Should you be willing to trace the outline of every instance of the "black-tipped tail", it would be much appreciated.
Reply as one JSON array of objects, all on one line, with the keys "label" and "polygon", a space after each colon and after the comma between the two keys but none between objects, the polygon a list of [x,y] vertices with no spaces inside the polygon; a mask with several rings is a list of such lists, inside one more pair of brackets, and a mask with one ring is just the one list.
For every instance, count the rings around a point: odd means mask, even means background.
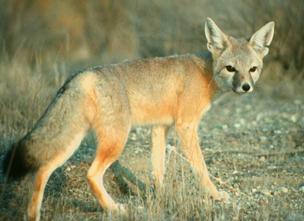
[{"label": "black-tipped tail", "polygon": [[6,154],[4,158],[3,164],[3,168],[4,174],[7,180],[15,180],[20,179],[23,177],[32,170],[34,169],[34,167],[30,165],[26,158],[25,153],[25,149],[21,143],[21,142],[14,144]]}]

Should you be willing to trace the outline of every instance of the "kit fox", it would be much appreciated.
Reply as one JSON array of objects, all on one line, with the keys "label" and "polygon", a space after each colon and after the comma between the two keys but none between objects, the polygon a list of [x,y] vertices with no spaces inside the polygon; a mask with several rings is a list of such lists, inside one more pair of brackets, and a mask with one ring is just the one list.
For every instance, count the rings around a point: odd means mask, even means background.
[{"label": "kit fox", "polygon": [[64,163],[73,154],[90,128],[96,132],[97,138],[97,146],[96,157],[88,171],[87,178],[92,191],[103,209],[114,210],[124,209],[121,205],[114,202],[103,185],[103,176],[108,167],[118,159],[125,146],[131,127],[135,125],[152,125],[152,168],[156,186],[161,186],[163,181],[165,169],[165,156],[166,136],[169,127],[174,127],[180,139],[181,149],[199,178],[202,185],[215,200],[225,200],[226,194],[218,191],[210,179],[200,146],[197,130],[201,117],[208,109],[216,93],[232,90],[239,94],[252,92],[261,72],[263,64],[263,58],[267,53],[274,34],[274,22],[269,22],[252,35],[249,40],[236,38],[226,35],[209,17],[204,25],[208,51],[200,56],[190,54],[158,58],[142,59],[106,66],[95,67],[77,74],[65,82],[45,112],[28,134],[11,148],[4,163],[6,175],[13,178],[22,177],[28,172],[35,171],[34,190],[28,208],[28,214],[29,220],[39,220],[41,204],[45,187],[48,180],[53,171]]}]

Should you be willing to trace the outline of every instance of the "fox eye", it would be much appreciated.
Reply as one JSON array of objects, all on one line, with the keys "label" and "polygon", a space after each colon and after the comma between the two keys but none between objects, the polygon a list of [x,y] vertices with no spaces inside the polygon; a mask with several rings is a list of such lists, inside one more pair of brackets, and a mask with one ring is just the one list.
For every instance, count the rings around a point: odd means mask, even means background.
[{"label": "fox eye", "polygon": [[226,68],[227,71],[230,72],[236,72],[236,70],[233,66],[229,65],[227,65]]},{"label": "fox eye", "polygon": [[258,69],[256,68],[258,67],[254,66],[250,68],[249,71],[250,72],[254,72]]}]

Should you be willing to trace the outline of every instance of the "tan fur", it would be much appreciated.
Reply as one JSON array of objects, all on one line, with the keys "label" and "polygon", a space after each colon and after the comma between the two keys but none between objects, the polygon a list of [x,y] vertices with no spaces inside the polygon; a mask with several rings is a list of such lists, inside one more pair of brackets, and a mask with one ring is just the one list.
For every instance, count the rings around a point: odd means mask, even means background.
[{"label": "tan fur", "polygon": [[[160,58],[144,59],[102,67],[97,67],[81,73],[66,83],[35,128],[27,137],[27,150],[30,154],[32,161],[39,161],[39,167],[36,177],[34,194],[28,209],[29,220],[39,220],[39,212],[45,185],[52,172],[66,161],[77,147],[88,128],[93,128],[96,133],[98,142],[96,157],[89,170],[87,177],[92,191],[100,204],[104,209],[115,210],[122,209],[108,194],[103,184],[103,176],[106,170],[120,155],[128,138],[128,134],[132,126],[149,124],[153,126],[152,133],[152,162],[153,174],[157,187],[161,186],[164,178],[165,168],[165,157],[166,135],[169,127],[174,126],[179,137],[182,150],[199,178],[202,185],[215,200],[223,200],[227,197],[218,191],[210,179],[201,149],[199,145],[198,126],[202,115],[210,106],[215,94],[228,89],[238,92],[242,81],[247,80],[253,85],[252,78],[248,71],[254,62],[261,72],[261,62],[265,52],[263,48],[263,41],[259,39],[259,46],[253,46],[255,39],[248,41],[235,39],[223,33],[212,20],[208,19],[206,25],[206,35],[210,52],[202,56],[184,55]],[[238,69],[236,73],[228,73],[224,70],[227,65],[233,65]],[[237,75],[240,84],[235,85],[231,79],[235,79]],[[263,33],[259,33],[255,36],[263,39]],[[274,26],[270,26],[263,29],[264,32]],[[273,36],[267,42],[268,46]]]},{"label": "tan fur", "polygon": [[154,126],[152,129],[152,151],[151,156],[153,176],[155,180],[154,180],[156,187],[156,188],[160,188],[162,184],[164,179],[165,167],[165,163],[166,139],[168,130],[168,126],[157,125],[159,126]]}]

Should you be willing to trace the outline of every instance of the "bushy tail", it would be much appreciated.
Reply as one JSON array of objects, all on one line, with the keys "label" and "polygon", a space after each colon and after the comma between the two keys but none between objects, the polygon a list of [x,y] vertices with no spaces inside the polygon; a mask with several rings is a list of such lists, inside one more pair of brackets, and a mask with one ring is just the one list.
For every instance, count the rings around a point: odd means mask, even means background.
[{"label": "bushy tail", "polygon": [[27,159],[26,154],[25,146],[23,144],[21,140],[19,143],[13,144],[9,151],[6,154],[3,163],[3,168],[4,174],[7,180],[15,180],[19,179],[23,177],[28,173],[36,168],[35,164]]}]

